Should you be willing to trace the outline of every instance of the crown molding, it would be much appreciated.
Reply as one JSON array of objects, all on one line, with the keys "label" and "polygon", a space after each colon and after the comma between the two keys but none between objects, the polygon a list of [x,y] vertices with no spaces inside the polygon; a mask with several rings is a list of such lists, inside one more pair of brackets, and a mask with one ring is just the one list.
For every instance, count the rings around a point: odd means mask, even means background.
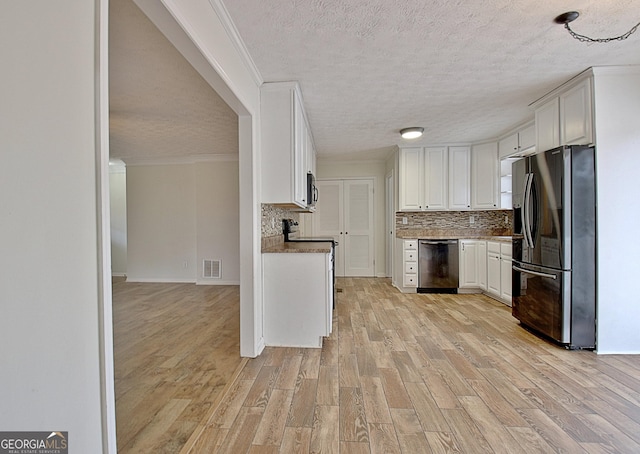
[{"label": "crown molding", "polygon": [[234,47],[240,55],[244,64],[249,71],[255,83],[259,86],[263,84],[264,80],[247,49],[245,44],[240,35],[225,6],[221,0],[209,0],[209,3],[220,20]]},{"label": "crown molding", "polygon": [[182,156],[154,157],[128,157],[120,158],[125,164],[127,167],[136,166],[169,165],[188,165],[205,162],[237,162],[239,159],[238,154],[208,154],[204,155]]}]

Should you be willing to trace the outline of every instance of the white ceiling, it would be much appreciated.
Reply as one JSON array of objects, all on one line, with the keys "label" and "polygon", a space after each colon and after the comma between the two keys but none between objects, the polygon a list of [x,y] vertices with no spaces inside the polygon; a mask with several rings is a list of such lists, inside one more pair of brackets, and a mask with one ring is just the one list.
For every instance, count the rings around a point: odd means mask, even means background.
[{"label": "white ceiling", "polygon": [[[223,0],[264,81],[299,80],[318,156],[344,159],[382,157],[391,146],[407,144],[399,138],[398,129],[410,126],[425,126],[425,138],[419,144],[436,144],[479,141],[496,137],[534,116],[529,104],[590,66],[640,64],[640,31],[625,41],[602,44],[585,44],[574,39],[552,19],[565,11],[578,10],[582,14],[571,26],[576,32],[596,37],[621,35],[640,21],[640,0],[489,0],[481,2],[450,0],[282,0],[277,1]],[[237,146],[237,119],[233,113],[177,53],[129,0],[111,0],[112,27],[111,38],[112,149],[121,156],[134,153],[220,153]]]}]

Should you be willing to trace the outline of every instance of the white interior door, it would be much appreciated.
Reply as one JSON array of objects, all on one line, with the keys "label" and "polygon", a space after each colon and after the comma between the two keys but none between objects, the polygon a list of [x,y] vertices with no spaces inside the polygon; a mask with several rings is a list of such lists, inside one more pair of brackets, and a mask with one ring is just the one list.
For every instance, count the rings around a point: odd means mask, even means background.
[{"label": "white interior door", "polygon": [[374,261],[375,254],[374,245],[373,180],[344,180],[344,225],[345,231],[344,240],[345,262],[345,276],[375,276]]},{"label": "white interior door", "polygon": [[320,237],[333,237],[338,243],[335,260],[336,275],[341,277],[345,275],[344,259],[344,243],[343,239],[344,235],[343,202],[343,184],[342,180],[317,180],[316,185],[318,189],[318,200],[316,204],[316,211],[311,215],[313,220],[313,236]]}]

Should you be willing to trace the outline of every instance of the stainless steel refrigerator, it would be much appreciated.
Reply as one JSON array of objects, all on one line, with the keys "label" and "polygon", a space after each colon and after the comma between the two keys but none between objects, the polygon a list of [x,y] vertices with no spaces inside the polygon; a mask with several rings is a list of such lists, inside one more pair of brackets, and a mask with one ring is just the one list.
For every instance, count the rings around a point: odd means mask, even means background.
[{"label": "stainless steel refrigerator", "polygon": [[596,263],[595,259],[596,225],[595,151],[593,147],[577,146],[566,146],[535,154],[514,162],[512,176],[514,220],[513,257],[513,299],[512,314],[524,326],[569,348],[596,348]]}]

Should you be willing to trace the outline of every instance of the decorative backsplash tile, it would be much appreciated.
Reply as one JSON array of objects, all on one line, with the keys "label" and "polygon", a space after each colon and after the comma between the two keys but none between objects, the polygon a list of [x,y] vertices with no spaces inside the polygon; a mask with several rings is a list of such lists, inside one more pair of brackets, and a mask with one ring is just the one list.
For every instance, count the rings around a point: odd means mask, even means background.
[{"label": "decorative backsplash tile", "polygon": [[[488,210],[484,211],[444,211],[422,212],[396,212],[396,232],[416,230],[476,230],[486,232],[496,231],[495,235],[511,234],[512,229],[513,217],[512,210]],[[403,224],[403,218],[406,218],[407,223]],[[470,221],[473,216],[473,223]]]},{"label": "decorative backsplash tile", "polygon": [[261,204],[261,234],[262,238],[277,236],[282,234],[282,219],[289,218],[299,221],[299,212],[294,211],[277,206],[268,204]]}]

